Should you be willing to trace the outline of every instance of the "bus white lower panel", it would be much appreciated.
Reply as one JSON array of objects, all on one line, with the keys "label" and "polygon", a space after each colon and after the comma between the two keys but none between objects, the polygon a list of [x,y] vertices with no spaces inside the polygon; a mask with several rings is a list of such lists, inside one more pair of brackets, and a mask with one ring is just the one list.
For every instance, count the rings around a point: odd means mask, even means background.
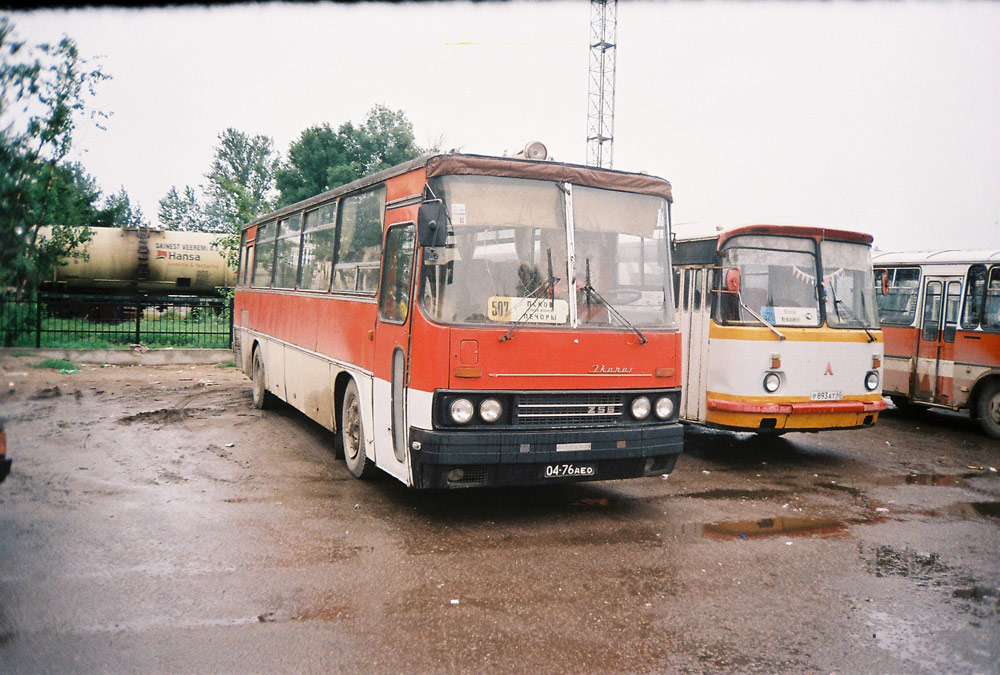
[{"label": "bus white lower panel", "polygon": [[[883,348],[882,343],[761,341],[756,340],[709,339],[706,389],[712,392],[738,396],[768,396],[763,387],[763,378],[768,371],[775,370],[781,375],[781,387],[773,394],[776,398],[795,397],[809,398],[814,394],[864,395],[872,393],[865,389],[864,380],[867,373],[872,370],[873,357],[882,358]],[[775,354],[780,359],[780,368],[772,369],[772,358]]]}]

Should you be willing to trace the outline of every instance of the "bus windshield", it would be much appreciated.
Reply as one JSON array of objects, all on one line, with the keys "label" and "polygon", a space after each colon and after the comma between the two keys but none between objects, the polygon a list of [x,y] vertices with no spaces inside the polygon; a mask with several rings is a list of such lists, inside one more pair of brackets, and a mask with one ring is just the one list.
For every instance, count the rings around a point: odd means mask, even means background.
[{"label": "bus windshield", "polygon": [[826,317],[828,325],[837,328],[872,328],[879,327],[870,250],[868,245],[841,241],[823,240],[820,251],[822,257]]},{"label": "bus windshield", "polygon": [[739,268],[741,281],[739,299],[728,293],[716,293],[716,318],[724,323],[747,324],[761,324],[758,316],[773,326],[816,327],[822,323],[816,286],[817,262],[814,243],[811,239],[765,235],[740,235],[728,240],[720,256],[721,269]]},{"label": "bus windshield", "polygon": [[[423,310],[434,320],[454,324],[570,326],[573,313],[583,327],[674,326],[673,304],[667,291],[668,265],[665,242],[668,203],[661,197],[578,186],[564,186],[550,181],[490,176],[454,175],[436,178],[431,185],[448,209],[450,233],[447,246],[423,257],[421,299]],[[573,294],[569,287],[571,254],[575,260]],[[568,229],[567,204],[572,204],[573,231]]]}]

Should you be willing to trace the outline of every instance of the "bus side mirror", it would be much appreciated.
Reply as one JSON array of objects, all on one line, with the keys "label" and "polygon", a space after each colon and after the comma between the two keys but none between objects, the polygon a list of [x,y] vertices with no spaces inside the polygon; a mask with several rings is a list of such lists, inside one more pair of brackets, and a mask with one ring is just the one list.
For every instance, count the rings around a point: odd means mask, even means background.
[{"label": "bus side mirror", "polygon": [[436,199],[426,201],[420,205],[418,212],[417,225],[418,241],[420,246],[442,246],[446,244],[447,230],[447,214],[442,200]]},{"label": "bus side mirror", "polygon": [[740,291],[741,283],[741,274],[739,268],[727,268],[725,275],[725,283],[726,291],[733,293],[737,293]]}]

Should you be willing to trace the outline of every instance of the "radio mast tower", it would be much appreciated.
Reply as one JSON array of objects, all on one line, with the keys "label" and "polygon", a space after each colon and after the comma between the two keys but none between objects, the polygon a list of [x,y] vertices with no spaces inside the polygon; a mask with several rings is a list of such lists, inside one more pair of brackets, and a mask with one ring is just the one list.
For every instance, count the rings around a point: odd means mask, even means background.
[{"label": "radio mast tower", "polygon": [[612,169],[613,161],[614,113],[617,8],[617,0],[591,0],[591,24],[588,113],[588,165]]}]

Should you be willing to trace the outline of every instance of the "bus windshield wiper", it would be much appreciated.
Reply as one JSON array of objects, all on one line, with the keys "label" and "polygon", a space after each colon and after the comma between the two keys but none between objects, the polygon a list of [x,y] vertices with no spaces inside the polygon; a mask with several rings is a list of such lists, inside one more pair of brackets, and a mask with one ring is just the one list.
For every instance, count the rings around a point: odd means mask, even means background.
[{"label": "bus windshield wiper", "polygon": [[582,290],[584,291],[587,303],[593,298],[605,307],[611,316],[617,320],[622,326],[629,329],[637,335],[641,344],[645,344],[649,341],[644,334],[633,324],[626,318],[609,302],[598,293],[591,284],[590,275],[590,259],[586,258],[586,282]]},{"label": "bus windshield wiper", "polygon": [[772,331],[781,340],[786,340],[785,336],[773,325],[752,309],[743,301],[741,293],[737,292],[737,297],[740,307],[748,312],[752,316]]},{"label": "bus windshield wiper", "polygon": [[836,311],[838,321],[842,321],[840,310],[841,305],[848,319],[857,322],[863,329],[868,337],[869,343],[877,341],[869,329],[866,322],[857,317],[844,301],[838,298],[835,291],[835,287],[833,283],[830,284],[830,292],[833,299],[834,310]]},{"label": "bus windshield wiper", "polygon": [[524,297],[533,300],[521,315],[511,326],[505,335],[500,338],[500,342],[504,342],[510,340],[518,328],[526,322],[540,302],[547,294],[551,302],[554,302],[554,288],[560,279],[554,276],[551,255],[551,248],[548,251],[548,278],[544,280]]}]

